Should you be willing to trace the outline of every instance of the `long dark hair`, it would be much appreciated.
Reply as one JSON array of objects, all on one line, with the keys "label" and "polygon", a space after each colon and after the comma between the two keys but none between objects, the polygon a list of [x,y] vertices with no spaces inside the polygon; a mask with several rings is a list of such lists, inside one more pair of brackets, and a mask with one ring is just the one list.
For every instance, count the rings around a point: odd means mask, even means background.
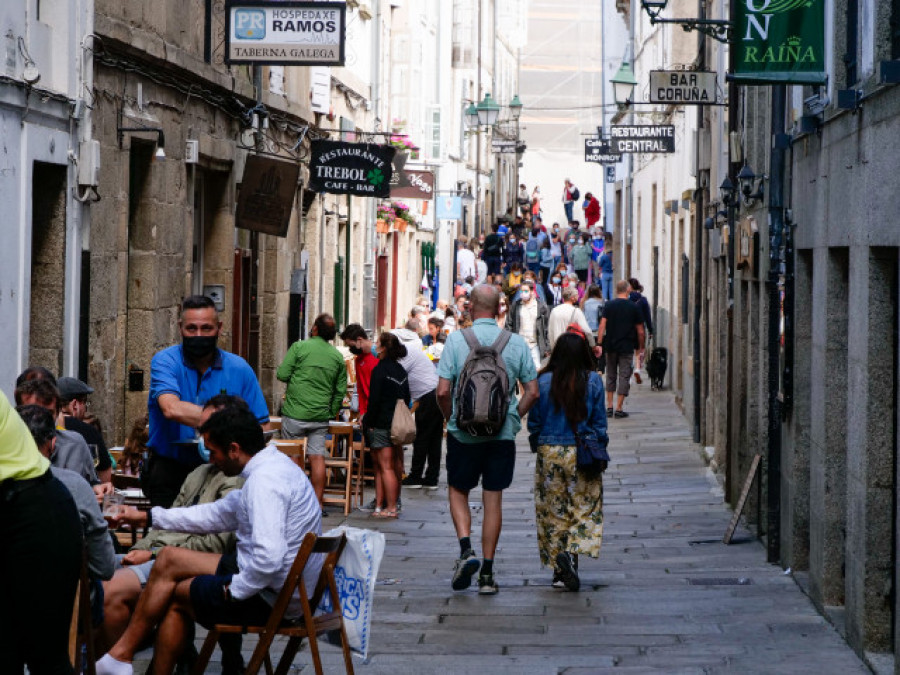
[{"label": "long dark hair", "polygon": [[569,424],[574,427],[588,417],[587,402],[587,385],[589,374],[594,368],[591,351],[586,340],[577,334],[565,333],[558,338],[547,364],[539,373],[551,373],[550,398],[556,411],[562,410]]}]

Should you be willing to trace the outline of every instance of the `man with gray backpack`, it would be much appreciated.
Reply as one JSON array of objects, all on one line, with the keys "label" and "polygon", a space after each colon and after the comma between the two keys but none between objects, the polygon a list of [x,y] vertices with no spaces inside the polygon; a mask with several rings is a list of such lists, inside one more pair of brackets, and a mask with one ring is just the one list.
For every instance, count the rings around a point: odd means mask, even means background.
[{"label": "man with gray backpack", "polygon": [[[538,398],[537,375],[529,348],[521,337],[499,328],[496,321],[501,293],[493,286],[479,284],[470,294],[470,309],[474,323],[471,328],[452,333],[447,339],[438,368],[437,400],[444,417],[448,420],[446,463],[450,509],[460,546],[460,556],[456,561],[451,585],[455,591],[470,588],[472,577],[481,569],[478,579],[479,595],[497,594],[498,587],[494,580],[493,562],[502,523],[502,491],[512,483],[515,461],[515,437],[521,426],[521,420]],[[478,485],[480,479],[483,491],[482,561],[478,559],[471,545],[471,514],[469,508],[469,492]],[[517,381],[524,391],[518,403],[514,392]]]}]

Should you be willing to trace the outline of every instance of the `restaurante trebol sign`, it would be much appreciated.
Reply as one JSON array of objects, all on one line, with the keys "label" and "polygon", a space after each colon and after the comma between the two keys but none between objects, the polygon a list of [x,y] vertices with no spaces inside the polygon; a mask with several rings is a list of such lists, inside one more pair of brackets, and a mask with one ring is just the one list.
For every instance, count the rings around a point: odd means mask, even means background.
[{"label": "restaurante trebol sign", "polygon": [[771,84],[823,84],[826,80],[825,66],[824,13],[825,0],[738,0],[735,4],[734,34],[732,43],[733,63],[733,80],[742,83]]}]

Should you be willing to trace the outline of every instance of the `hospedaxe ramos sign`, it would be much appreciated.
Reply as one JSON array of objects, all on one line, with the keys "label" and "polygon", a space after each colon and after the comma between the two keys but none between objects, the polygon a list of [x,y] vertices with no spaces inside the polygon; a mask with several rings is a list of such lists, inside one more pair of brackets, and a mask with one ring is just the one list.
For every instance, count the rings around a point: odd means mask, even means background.
[{"label": "hospedaxe ramos sign", "polygon": [[305,66],[343,66],[345,58],[345,32],[346,4],[342,2],[302,2],[290,1],[266,2],[258,0],[229,0],[226,4],[226,39],[225,62],[229,64],[292,65]]},{"label": "hospedaxe ramos sign", "polygon": [[734,4],[734,35],[731,47],[733,80],[742,84],[822,84],[826,83],[825,62],[824,0],[737,0]]},{"label": "hospedaxe ramos sign", "polygon": [[311,154],[309,166],[309,190],[319,193],[340,194],[386,198],[390,197],[390,186],[393,170],[392,163],[395,152],[394,146],[363,143],[350,143],[327,140],[313,140],[311,144]]}]

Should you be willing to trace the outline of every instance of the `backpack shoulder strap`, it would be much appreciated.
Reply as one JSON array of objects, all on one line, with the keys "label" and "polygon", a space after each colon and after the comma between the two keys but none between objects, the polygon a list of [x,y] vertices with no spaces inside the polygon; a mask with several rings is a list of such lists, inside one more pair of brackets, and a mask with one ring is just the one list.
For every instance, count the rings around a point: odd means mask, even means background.
[{"label": "backpack shoulder strap", "polygon": [[461,331],[464,338],[470,349],[470,350],[474,350],[480,347],[481,345],[479,341],[472,328],[466,328]]},{"label": "backpack shoulder strap", "polygon": [[512,334],[506,330],[501,330],[500,334],[492,345],[492,349],[495,349],[498,353],[502,355],[502,353],[511,338]]}]

